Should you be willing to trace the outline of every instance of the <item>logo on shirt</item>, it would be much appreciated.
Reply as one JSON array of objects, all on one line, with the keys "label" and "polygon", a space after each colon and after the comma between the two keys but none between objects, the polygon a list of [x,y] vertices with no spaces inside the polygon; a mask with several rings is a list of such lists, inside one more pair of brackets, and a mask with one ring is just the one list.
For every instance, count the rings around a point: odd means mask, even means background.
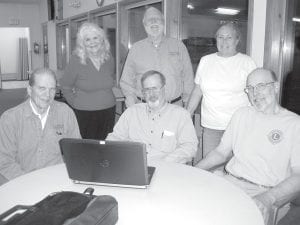
[{"label": "logo on shirt", "polygon": [[283,140],[283,135],[282,131],[278,130],[273,130],[268,134],[268,138],[269,140],[272,144],[276,144],[280,142],[281,142],[282,138]]},{"label": "logo on shirt", "polygon": [[57,135],[62,135],[64,132],[64,126],[61,124],[56,124],[58,125],[54,125],[54,129],[55,129]]}]

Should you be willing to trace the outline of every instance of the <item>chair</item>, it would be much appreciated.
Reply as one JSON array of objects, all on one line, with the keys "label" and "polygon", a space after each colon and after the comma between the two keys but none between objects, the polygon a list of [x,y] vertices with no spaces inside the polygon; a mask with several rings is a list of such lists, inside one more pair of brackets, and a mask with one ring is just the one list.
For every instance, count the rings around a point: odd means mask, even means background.
[{"label": "chair", "polygon": [[0,186],[5,183],[8,182],[8,179],[4,177],[4,176],[0,174]]},{"label": "chair", "polygon": [[296,225],[300,224],[300,194],[295,200],[291,201],[291,206],[287,213],[281,218],[279,218],[275,217],[274,224],[279,225]]}]

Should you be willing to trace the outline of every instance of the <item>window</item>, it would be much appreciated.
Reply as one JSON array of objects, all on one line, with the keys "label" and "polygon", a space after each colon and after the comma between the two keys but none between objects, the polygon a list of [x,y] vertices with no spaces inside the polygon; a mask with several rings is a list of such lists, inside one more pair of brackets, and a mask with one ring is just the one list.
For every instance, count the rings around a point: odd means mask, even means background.
[{"label": "window", "polygon": [[180,35],[189,52],[193,66],[194,71],[195,71],[201,57],[203,56],[217,51],[216,42],[214,36],[217,29],[221,24],[229,21],[237,24],[241,32],[241,40],[238,47],[238,52],[246,53],[247,45],[248,4],[248,0],[225,0],[221,1],[213,0],[182,0],[182,3]]}]

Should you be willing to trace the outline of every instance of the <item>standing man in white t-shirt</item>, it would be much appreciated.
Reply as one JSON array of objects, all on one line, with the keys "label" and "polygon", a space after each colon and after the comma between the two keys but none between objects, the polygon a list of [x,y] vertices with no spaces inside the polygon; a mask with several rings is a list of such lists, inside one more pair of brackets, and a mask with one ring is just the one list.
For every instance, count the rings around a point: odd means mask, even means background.
[{"label": "standing man in white t-shirt", "polygon": [[240,40],[240,33],[236,25],[232,23],[226,23],[218,29],[215,36],[217,43],[218,52],[202,57],[199,64],[196,74],[194,87],[186,108],[192,114],[193,114],[199,103],[202,97],[201,112],[201,125],[203,128],[203,155],[206,155],[218,145],[225,130],[234,112],[239,108],[249,104],[247,97],[243,90],[245,88],[247,76],[256,66],[253,60],[248,56],[237,51],[237,46]]},{"label": "standing man in white t-shirt", "polygon": [[275,74],[271,71],[259,68],[253,71],[248,77],[245,92],[247,93],[252,106],[244,107],[236,111],[231,120],[217,148],[211,152],[195,166],[207,170],[209,170],[228,161],[223,176],[227,179],[241,188],[253,198],[260,209],[264,217],[267,225],[270,210],[275,206],[279,206],[289,202],[296,197],[300,192],[300,117],[297,115],[281,107],[276,99],[279,92],[279,86]]}]

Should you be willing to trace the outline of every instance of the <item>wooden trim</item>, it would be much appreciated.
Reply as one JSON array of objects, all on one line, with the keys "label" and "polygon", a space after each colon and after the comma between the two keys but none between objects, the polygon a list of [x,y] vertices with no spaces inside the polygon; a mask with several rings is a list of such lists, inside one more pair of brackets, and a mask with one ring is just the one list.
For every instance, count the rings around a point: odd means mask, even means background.
[{"label": "wooden trim", "polygon": [[248,3],[248,13],[247,30],[247,37],[246,50],[246,54],[248,55],[252,55],[252,48],[253,30],[253,22],[254,0],[249,0]]},{"label": "wooden trim", "polygon": [[267,0],[266,27],[265,33],[266,33],[265,39],[264,58],[264,68],[271,69],[276,73],[278,80],[280,84],[280,90],[279,101],[281,101],[282,93],[282,88],[284,80],[287,74],[291,71],[292,67],[293,53],[293,36],[294,32],[292,28],[292,20],[291,20],[293,13],[294,0]]}]

